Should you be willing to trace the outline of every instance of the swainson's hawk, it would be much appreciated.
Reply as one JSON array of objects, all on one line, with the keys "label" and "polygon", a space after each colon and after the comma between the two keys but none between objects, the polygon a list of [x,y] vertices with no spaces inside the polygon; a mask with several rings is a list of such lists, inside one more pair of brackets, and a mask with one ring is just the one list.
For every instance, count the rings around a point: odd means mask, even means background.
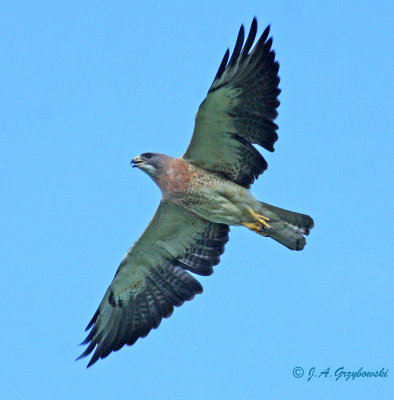
[{"label": "swainson's hawk", "polygon": [[174,306],[179,306],[202,291],[202,286],[188,271],[202,275],[210,275],[217,264],[228,240],[229,225],[244,226],[263,236],[272,238],[290,249],[303,250],[305,243],[305,236],[313,226],[313,220],[308,216],[271,206],[256,199],[248,189],[253,182],[267,167],[267,163],[252,144],[257,144],[272,152],[277,138],[277,126],[273,121],[277,116],[279,88],[278,66],[267,27],[252,49],[257,30],[257,22],[254,18],[249,34],[244,45],[244,27],[241,26],[231,59],[227,50],[212,84],[196,115],[194,132],[186,153],[180,159],[157,153],[144,153],[132,160],[132,164],[147,173],[161,189],[162,200],[152,220],[142,235],[125,256],[98,309],[86,329],[91,330],[83,344],[89,344],[81,358],[95,350],[88,366],[126,345],[132,345],[138,338],[147,336],[152,328],[157,328],[163,317],[171,316]]}]

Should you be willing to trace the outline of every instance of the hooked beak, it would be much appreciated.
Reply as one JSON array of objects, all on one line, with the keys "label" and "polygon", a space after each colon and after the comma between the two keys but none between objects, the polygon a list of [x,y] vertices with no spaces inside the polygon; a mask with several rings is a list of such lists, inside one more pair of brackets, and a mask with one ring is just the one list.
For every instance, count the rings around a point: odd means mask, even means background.
[{"label": "hooked beak", "polygon": [[133,168],[136,167],[138,167],[138,165],[146,162],[147,161],[143,161],[140,156],[139,156],[135,157],[135,158],[131,160],[131,164]]}]

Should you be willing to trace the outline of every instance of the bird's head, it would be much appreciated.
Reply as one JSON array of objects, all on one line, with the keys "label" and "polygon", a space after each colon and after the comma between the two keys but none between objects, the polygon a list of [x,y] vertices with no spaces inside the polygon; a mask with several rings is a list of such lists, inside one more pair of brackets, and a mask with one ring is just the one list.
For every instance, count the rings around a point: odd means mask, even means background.
[{"label": "bird's head", "polygon": [[171,157],[158,153],[143,153],[131,160],[131,164],[133,168],[137,167],[142,170],[150,176],[155,180],[160,172],[165,166],[166,161],[171,158]]}]

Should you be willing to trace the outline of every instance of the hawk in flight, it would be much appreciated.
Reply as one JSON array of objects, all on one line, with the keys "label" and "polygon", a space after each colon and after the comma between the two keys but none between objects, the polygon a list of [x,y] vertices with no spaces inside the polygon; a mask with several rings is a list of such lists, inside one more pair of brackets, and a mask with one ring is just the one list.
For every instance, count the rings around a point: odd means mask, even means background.
[{"label": "hawk in flight", "polygon": [[313,226],[313,219],[306,215],[285,210],[259,201],[248,190],[255,179],[267,169],[267,162],[252,144],[257,144],[272,152],[277,138],[277,125],[273,122],[277,116],[279,88],[278,66],[267,27],[254,45],[257,29],[257,22],[255,17],[244,45],[244,27],[241,26],[232,56],[227,50],[212,84],[196,115],[193,135],[188,148],[182,158],[174,158],[160,153],[143,153],[131,161],[132,165],[147,173],[159,187],[162,193],[161,202],[153,218],[142,235],[126,254],[98,309],[86,329],[90,331],[83,344],[89,345],[79,359],[94,352],[88,366],[124,346],[134,344],[138,338],[147,336],[151,329],[158,327],[162,319],[170,316],[175,306],[179,306],[203,290],[201,285],[188,271],[201,275],[213,274],[213,266],[218,264],[227,242],[230,225],[243,226],[265,237],[269,237],[293,250],[302,250],[305,245],[305,237]]}]

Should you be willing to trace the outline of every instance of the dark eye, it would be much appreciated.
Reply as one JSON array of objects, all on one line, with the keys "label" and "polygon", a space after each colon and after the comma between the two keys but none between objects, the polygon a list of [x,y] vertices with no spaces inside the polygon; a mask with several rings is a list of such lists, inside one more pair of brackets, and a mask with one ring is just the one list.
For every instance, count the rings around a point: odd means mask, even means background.
[{"label": "dark eye", "polygon": [[146,156],[144,157],[148,159],[152,158],[152,154],[148,153],[147,153],[143,156]]}]

